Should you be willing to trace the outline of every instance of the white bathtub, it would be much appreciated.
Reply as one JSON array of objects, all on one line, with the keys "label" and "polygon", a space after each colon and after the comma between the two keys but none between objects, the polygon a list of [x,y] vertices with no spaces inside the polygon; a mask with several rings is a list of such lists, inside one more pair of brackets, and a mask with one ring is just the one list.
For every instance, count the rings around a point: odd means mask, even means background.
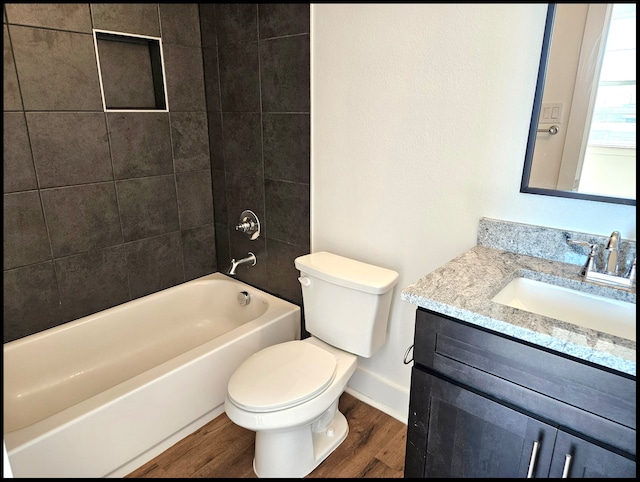
[{"label": "white bathtub", "polygon": [[[300,308],[219,273],[214,273],[36,334],[4,344],[4,437],[14,477],[123,477],[222,413],[228,379],[241,362],[261,348],[300,337]],[[249,292],[250,303],[242,307],[237,300],[240,291]]]}]

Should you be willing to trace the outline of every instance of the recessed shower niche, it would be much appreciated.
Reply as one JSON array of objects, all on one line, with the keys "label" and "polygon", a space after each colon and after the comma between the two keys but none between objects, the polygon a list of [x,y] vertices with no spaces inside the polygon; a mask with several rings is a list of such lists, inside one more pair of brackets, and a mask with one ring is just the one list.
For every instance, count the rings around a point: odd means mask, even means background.
[{"label": "recessed shower niche", "polygon": [[94,30],[94,40],[104,111],[168,111],[161,38],[114,32]]}]

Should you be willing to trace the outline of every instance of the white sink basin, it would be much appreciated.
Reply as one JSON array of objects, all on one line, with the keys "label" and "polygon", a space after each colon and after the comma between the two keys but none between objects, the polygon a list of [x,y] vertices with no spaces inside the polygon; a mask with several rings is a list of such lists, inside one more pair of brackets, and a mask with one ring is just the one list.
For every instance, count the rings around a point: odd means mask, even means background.
[{"label": "white sink basin", "polygon": [[498,294],[493,297],[492,301],[587,328],[596,330],[631,340],[636,342],[636,304],[585,293],[568,288],[520,277],[509,282]]}]

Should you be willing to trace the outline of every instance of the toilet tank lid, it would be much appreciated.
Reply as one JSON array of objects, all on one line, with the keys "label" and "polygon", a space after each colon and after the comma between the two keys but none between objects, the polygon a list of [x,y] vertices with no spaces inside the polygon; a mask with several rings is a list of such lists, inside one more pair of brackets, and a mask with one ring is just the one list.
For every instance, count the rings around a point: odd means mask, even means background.
[{"label": "toilet tank lid", "polygon": [[374,294],[382,294],[393,288],[398,278],[398,272],[323,251],[305,255],[295,259],[295,265],[298,270],[312,276],[334,284]]}]

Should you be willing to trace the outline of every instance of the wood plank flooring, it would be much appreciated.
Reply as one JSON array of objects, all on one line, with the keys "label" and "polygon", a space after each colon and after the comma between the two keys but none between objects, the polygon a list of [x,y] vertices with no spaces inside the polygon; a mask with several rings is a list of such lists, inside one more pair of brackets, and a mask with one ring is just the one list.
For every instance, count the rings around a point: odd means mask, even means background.
[{"label": "wood plank flooring", "polygon": [[[349,433],[345,441],[306,478],[403,478],[407,426],[401,422],[345,392],[340,398],[339,407],[349,423]],[[125,477],[130,478],[257,478],[252,468],[255,433],[235,425],[224,413]]]}]

